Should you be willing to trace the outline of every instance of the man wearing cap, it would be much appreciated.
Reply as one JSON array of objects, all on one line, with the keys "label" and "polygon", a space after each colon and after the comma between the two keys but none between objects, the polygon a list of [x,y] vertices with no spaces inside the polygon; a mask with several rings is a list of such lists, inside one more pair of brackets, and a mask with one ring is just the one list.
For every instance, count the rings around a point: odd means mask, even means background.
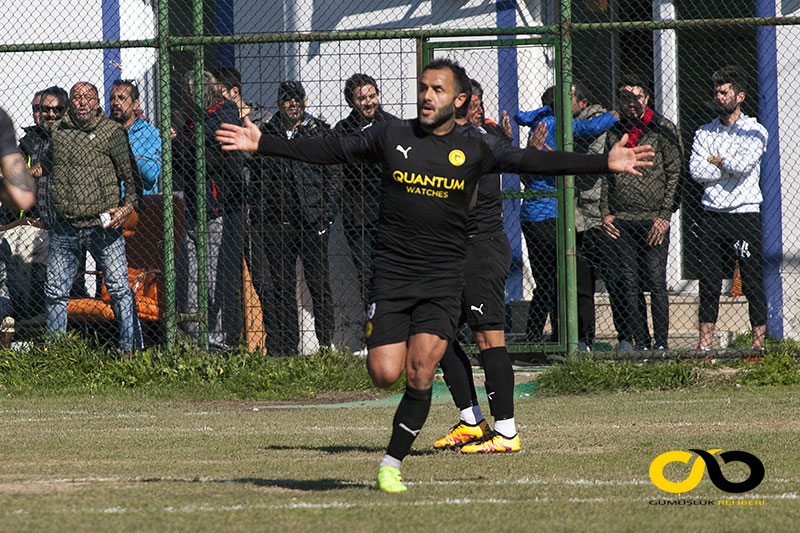
[{"label": "man wearing cap", "polygon": [[[250,189],[252,197],[249,205],[258,206],[250,214],[252,275],[254,285],[262,304],[268,352],[273,355],[297,354],[300,337],[296,297],[296,261],[298,257],[302,260],[304,276],[312,299],[316,334],[320,347],[331,345],[334,331],[334,311],[329,280],[328,257],[328,241],[331,225],[336,215],[336,195],[339,173],[338,167],[327,167],[277,158],[264,158],[263,173],[251,177]],[[278,112],[260,128],[263,132],[288,139],[332,136],[332,132],[325,122],[306,113],[307,98],[302,84],[297,81],[287,81],[280,84],[277,97]],[[271,291],[268,284],[271,277]]]}]

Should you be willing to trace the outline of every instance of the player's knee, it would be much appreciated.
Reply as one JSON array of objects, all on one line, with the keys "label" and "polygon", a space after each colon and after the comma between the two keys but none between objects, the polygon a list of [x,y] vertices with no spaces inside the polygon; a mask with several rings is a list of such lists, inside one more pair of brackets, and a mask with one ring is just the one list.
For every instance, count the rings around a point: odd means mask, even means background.
[{"label": "player's knee", "polygon": [[369,360],[367,365],[369,374],[374,385],[380,388],[389,388],[399,379],[402,372],[402,367],[398,369],[392,366],[378,363],[372,360]]}]

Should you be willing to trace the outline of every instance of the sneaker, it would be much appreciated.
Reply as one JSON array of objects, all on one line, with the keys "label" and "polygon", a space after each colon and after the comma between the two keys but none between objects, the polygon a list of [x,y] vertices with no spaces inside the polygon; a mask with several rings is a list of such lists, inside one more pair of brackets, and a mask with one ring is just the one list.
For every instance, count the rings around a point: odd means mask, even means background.
[{"label": "sneaker", "polygon": [[475,425],[470,425],[463,421],[459,421],[450,431],[447,435],[433,444],[435,449],[454,449],[479,440],[490,434],[490,429],[485,419]]},{"label": "sneaker", "polygon": [[398,493],[407,491],[407,487],[402,482],[400,470],[390,466],[386,465],[379,467],[377,478],[376,488],[384,492],[391,493]]},{"label": "sneaker", "polygon": [[696,348],[697,351],[706,352],[712,351],[711,350],[711,349],[707,347],[700,345],[699,344]]},{"label": "sneaker", "polygon": [[591,352],[591,349],[589,344],[585,342],[582,341],[577,344],[577,352]]},{"label": "sneaker", "polygon": [[633,350],[633,346],[630,342],[626,340],[623,340],[618,343],[617,351],[622,352],[626,352],[631,351]]},{"label": "sneaker", "polygon": [[655,350],[662,351],[668,351],[669,349],[667,345],[658,345],[655,349]]},{"label": "sneaker", "polygon": [[11,346],[12,341],[15,331],[15,322],[14,318],[10,316],[6,316],[0,323],[0,347],[7,348]]},{"label": "sneaker", "polygon": [[520,451],[521,447],[520,440],[518,434],[511,438],[507,438],[499,433],[493,432],[488,435],[476,443],[470,444],[461,448],[461,453],[503,453]]}]

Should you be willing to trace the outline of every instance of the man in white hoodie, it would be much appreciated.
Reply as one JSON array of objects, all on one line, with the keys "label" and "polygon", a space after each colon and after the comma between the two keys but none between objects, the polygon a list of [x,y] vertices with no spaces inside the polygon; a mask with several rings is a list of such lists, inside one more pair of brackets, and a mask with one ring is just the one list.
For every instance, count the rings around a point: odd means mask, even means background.
[{"label": "man in white hoodie", "polygon": [[725,275],[723,268],[731,263],[727,260],[732,256],[738,261],[742,279],[743,292],[748,299],[750,324],[753,330],[753,349],[762,350],[766,329],[767,309],[762,280],[762,259],[760,205],[762,201],[760,186],[760,161],[766,149],[768,136],[766,129],[753,118],[745,115],[740,109],[746,95],[746,83],[744,73],[737,66],[727,66],[712,74],[713,90],[712,106],[719,116],[710,123],[702,126],[695,133],[690,161],[690,175],[705,187],[702,202],[704,210],[700,220],[702,240],[706,247],[703,254],[700,284],[699,335],[698,349],[707,350],[712,348],[715,325],[718,315],[721,283]]}]

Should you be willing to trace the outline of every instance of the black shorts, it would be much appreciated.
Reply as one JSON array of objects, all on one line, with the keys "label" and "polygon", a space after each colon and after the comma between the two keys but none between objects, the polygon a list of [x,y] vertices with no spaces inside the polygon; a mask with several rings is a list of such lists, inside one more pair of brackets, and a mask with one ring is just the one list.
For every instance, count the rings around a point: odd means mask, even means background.
[{"label": "black shorts", "polygon": [[430,333],[448,341],[454,338],[458,324],[461,308],[460,287],[456,287],[449,295],[432,295],[420,285],[405,283],[389,296],[380,297],[368,305],[365,335],[367,347],[372,348],[383,345],[407,341],[410,336],[419,333]]},{"label": "black shorts", "polygon": [[511,260],[511,247],[505,234],[498,234],[490,237],[469,239],[466,250],[466,264],[464,273],[463,306],[463,316],[472,331],[480,331],[503,330],[505,323],[505,283],[509,272]]}]

